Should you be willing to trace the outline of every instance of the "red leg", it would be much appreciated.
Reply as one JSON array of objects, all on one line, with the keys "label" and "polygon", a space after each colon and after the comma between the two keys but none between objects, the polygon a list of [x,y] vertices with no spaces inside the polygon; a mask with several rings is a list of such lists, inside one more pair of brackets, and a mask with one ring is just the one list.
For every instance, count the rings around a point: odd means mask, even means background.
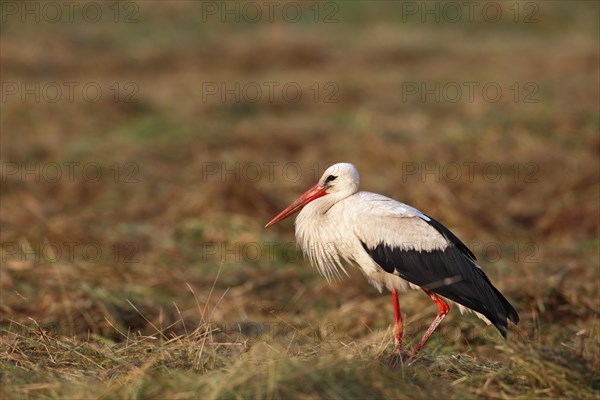
[{"label": "red leg", "polygon": [[396,351],[399,356],[401,353],[402,344],[403,328],[403,324],[401,312],[398,298],[397,293],[395,289],[392,289],[392,299],[394,307],[395,324],[394,327],[393,332],[395,340]]},{"label": "red leg", "polygon": [[438,313],[436,317],[429,327],[420,341],[415,348],[414,352],[412,357],[416,356],[432,333],[449,312],[449,307],[447,303],[442,299],[434,293],[426,289],[423,289],[428,295],[438,306]]}]

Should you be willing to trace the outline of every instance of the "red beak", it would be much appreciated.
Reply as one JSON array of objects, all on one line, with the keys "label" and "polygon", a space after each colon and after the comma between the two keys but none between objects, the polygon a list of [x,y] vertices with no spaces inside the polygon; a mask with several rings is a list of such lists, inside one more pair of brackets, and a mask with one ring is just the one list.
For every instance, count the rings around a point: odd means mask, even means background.
[{"label": "red beak", "polygon": [[326,187],[321,186],[317,183],[291,204],[281,212],[265,225],[265,229],[266,228],[284,219],[297,212],[304,206],[310,202],[314,200],[327,194],[326,191]]}]

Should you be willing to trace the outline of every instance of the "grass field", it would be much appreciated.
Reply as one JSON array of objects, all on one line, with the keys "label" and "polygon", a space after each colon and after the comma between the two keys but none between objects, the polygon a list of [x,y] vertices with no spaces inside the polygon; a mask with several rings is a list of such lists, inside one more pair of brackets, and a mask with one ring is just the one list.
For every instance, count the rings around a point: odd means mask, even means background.
[{"label": "grass field", "polygon": [[[599,6],[597,2],[444,2],[277,2],[268,4],[252,2],[2,2],[1,7],[1,160],[0,376],[1,398],[395,398],[594,398],[600,398],[599,121]],[[468,244],[493,282],[517,309],[522,320],[505,341],[495,329],[453,309],[411,366],[392,366],[392,307],[389,293],[380,294],[354,269],[350,278],[330,284],[303,260],[295,246],[291,220],[263,230],[264,224],[315,181],[330,163],[352,161],[361,173],[363,190],[379,192],[412,205],[442,221]],[[434,316],[437,308],[421,291],[400,296],[406,324],[405,351],[411,351]]]}]

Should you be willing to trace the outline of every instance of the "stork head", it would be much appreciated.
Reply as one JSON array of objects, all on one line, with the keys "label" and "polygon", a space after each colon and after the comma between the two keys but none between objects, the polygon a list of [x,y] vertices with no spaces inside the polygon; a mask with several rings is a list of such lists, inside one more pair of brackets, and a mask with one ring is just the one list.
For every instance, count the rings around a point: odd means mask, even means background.
[{"label": "stork head", "polygon": [[360,181],[358,172],[352,163],[337,163],[326,169],[319,181],[296,200],[266,224],[265,228],[270,226],[288,217],[301,210],[307,204],[326,195],[330,203],[335,203],[357,192]]}]

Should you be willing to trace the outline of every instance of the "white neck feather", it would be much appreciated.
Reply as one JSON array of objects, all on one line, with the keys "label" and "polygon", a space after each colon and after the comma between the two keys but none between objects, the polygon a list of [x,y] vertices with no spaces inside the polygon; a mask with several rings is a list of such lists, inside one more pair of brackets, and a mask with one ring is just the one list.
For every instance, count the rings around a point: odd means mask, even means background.
[{"label": "white neck feather", "polygon": [[328,281],[341,279],[341,272],[348,275],[339,256],[340,252],[339,246],[343,241],[339,234],[340,225],[329,218],[328,211],[341,201],[355,193],[359,187],[352,188],[352,190],[345,190],[329,194],[315,200],[305,206],[298,215],[295,222],[295,230],[296,240],[302,249],[305,256],[311,262]]}]

